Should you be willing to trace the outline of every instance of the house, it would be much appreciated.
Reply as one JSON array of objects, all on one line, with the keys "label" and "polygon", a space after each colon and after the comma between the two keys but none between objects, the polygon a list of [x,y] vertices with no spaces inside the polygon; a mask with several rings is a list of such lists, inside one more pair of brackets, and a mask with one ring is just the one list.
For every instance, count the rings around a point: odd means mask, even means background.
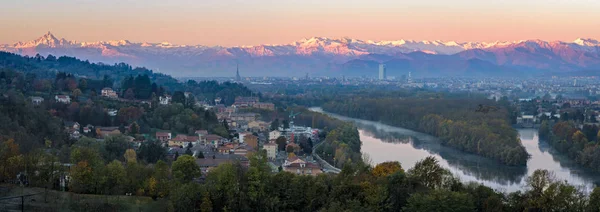
[{"label": "house", "polygon": [[105,138],[105,137],[113,135],[117,135],[121,134],[119,127],[98,127],[94,128],[96,129],[97,136],[101,138]]},{"label": "house", "polygon": [[86,125],[83,129],[84,134],[85,133],[90,133],[93,129],[94,131],[94,126],[90,124]]},{"label": "house", "polygon": [[80,124],[78,122],[66,121],[64,123],[66,129],[70,129],[79,131],[80,127]]},{"label": "house", "polygon": [[69,133],[69,137],[72,139],[76,140],[80,138],[81,136],[80,132],[77,130],[71,130]]},{"label": "house", "polygon": [[205,144],[207,145],[211,145],[215,147],[216,148],[226,140],[220,136],[213,134],[209,134],[205,136]]},{"label": "house", "polygon": [[234,106],[235,105],[239,107],[250,107],[259,102],[259,101],[258,97],[239,97],[239,96],[235,98]]},{"label": "house", "polygon": [[233,149],[233,153],[236,155],[239,155],[248,157],[248,154],[256,152],[256,150],[250,146],[246,145],[242,145],[244,146],[238,146]]},{"label": "house", "polygon": [[261,109],[267,110],[271,110],[271,111],[275,109],[275,107],[273,103],[256,103],[251,106],[251,107]]},{"label": "house", "polygon": [[170,140],[171,140],[171,133],[169,132],[156,132],[155,136],[157,140],[158,140],[162,142],[166,142]]},{"label": "house", "polygon": [[227,114],[228,118],[229,118],[234,121],[246,121],[248,122],[257,120],[257,118],[258,114],[254,113],[234,113],[232,114]]},{"label": "house", "polygon": [[277,151],[278,145],[274,143],[268,143],[263,145],[263,149],[265,150],[267,154],[267,158],[271,160],[272,160],[276,159],[277,153]]},{"label": "house", "polygon": [[197,144],[206,144],[206,135],[208,135],[208,131],[206,130],[196,130],[195,133],[198,137],[198,141]]},{"label": "house", "polygon": [[252,134],[249,134],[244,136],[244,143],[251,147],[253,148],[251,149],[258,149],[258,137]]},{"label": "house", "polygon": [[166,105],[170,104],[170,103],[172,99],[173,98],[169,95],[166,95],[159,97],[159,101],[161,105]]},{"label": "house", "polygon": [[267,130],[269,126],[269,124],[265,122],[261,121],[252,121],[248,123],[248,128],[252,130],[254,132],[258,132]]},{"label": "house", "polygon": [[230,154],[235,148],[237,146],[232,143],[228,143],[228,144],[221,146],[217,148],[218,153],[223,154]]},{"label": "house", "polygon": [[282,134],[281,132],[277,130],[272,130],[274,131],[269,132],[269,139],[275,139],[279,138]]},{"label": "house", "polygon": [[243,166],[247,167],[249,163],[247,158],[243,156],[232,154],[227,154],[223,155],[214,155],[214,157],[208,157],[204,158],[196,159],[196,163],[200,168],[203,174],[204,174],[215,168],[220,165],[226,163],[240,162]]},{"label": "house", "polygon": [[103,97],[114,98],[118,98],[118,96],[116,92],[111,88],[107,87],[106,87],[101,90],[101,94]]},{"label": "house", "polygon": [[310,162],[307,162],[303,163],[294,163],[283,167],[284,171],[297,174],[298,175],[307,175],[316,176],[319,174],[323,173],[319,165]]},{"label": "house", "polygon": [[283,166],[283,170],[287,172],[294,173],[298,175],[310,175],[315,176],[322,173],[322,171],[319,165],[315,164],[316,163],[307,162],[299,158],[294,156],[287,159],[286,160]]},{"label": "house", "polygon": [[44,98],[36,96],[32,96],[31,99],[31,103],[34,105],[40,105],[44,100]]},{"label": "house", "polygon": [[58,102],[61,103],[66,104],[70,103],[71,100],[70,96],[64,95],[55,95],[55,99],[57,103]]},{"label": "house", "polygon": [[238,142],[240,143],[244,143],[244,140],[245,136],[250,135],[252,134],[249,132],[240,132],[238,135]]},{"label": "house", "polygon": [[193,144],[198,142],[199,140],[198,136],[189,136],[181,134],[179,134],[174,138],[170,140],[169,139],[168,145],[171,146],[181,146],[185,148],[186,147],[190,144]]}]

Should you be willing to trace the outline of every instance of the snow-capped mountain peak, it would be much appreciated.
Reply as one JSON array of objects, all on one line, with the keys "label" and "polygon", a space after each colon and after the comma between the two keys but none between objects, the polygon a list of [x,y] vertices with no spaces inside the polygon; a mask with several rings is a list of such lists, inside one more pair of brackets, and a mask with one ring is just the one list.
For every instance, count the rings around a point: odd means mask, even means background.
[{"label": "snow-capped mountain peak", "polygon": [[16,48],[28,48],[40,46],[44,46],[54,48],[72,44],[74,42],[70,42],[64,39],[57,39],[51,32],[47,32],[47,33],[43,35],[37,39],[24,43],[23,42],[19,42],[13,45]]},{"label": "snow-capped mountain peak", "polygon": [[581,46],[600,46],[600,42],[597,40],[596,40],[589,38],[578,38],[572,43],[574,43]]}]

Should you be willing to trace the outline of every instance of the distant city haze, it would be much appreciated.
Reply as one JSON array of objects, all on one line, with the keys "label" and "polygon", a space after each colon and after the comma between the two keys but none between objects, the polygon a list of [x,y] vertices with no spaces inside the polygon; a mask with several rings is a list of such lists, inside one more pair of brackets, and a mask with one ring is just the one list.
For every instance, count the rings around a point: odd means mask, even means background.
[{"label": "distant city haze", "polygon": [[256,0],[249,1],[235,0],[173,0],[169,1],[159,0],[134,1],[130,0],[68,0],[58,1],[36,0],[16,1],[3,1],[0,10],[0,43],[13,43],[24,40],[33,40],[49,30],[69,39],[81,41],[116,40],[127,39],[136,42],[170,42],[175,44],[232,46],[288,43],[313,36],[336,37],[348,37],[366,40],[397,40],[401,39],[424,40],[483,41],[508,41],[532,39],[571,41],[579,37],[600,39],[600,1],[584,0],[575,1],[559,0],[532,0],[478,1],[456,0],[452,1],[434,0],[407,1],[389,0],[324,0],[288,1]]}]

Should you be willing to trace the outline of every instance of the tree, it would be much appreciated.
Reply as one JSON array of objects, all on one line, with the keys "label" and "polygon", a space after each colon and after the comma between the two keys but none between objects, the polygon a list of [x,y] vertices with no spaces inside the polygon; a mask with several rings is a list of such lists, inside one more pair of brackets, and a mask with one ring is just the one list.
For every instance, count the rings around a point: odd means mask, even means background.
[{"label": "tree", "polygon": [[[277,130],[280,124],[279,121],[280,120],[276,118],[271,124],[270,127],[271,130]],[[273,139],[275,138],[271,138],[269,139]]]},{"label": "tree", "polygon": [[284,150],[288,153],[292,153],[295,152],[294,149],[295,148],[291,145],[287,145],[289,146],[286,146],[286,150]]},{"label": "tree", "polygon": [[131,100],[135,99],[135,94],[132,88],[130,88],[126,90],[124,94],[124,98],[127,99]]},{"label": "tree", "polygon": [[87,90],[88,86],[87,80],[82,78],[79,81],[79,88],[81,92],[82,90],[82,92]]},{"label": "tree", "polygon": [[129,129],[130,133],[134,135],[139,133],[140,131],[140,127],[135,120],[129,127]]},{"label": "tree", "polygon": [[284,119],[282,123],[283,124],[283,128],[286,129],[287,129],[291,126],[289,126],[289,121],[286,119]]},{"label": "tree", "polygon": [[105,152],[104,157],[106,161],[111,161],[117,159],[121,159],[125,152],[129,147],[129,145],[124,135],[113,135],[105,138],[104,145]]},{"label": "tree", "polygon": [[185,98],[186,100],[184,92],[180,91],[175,91],[172,98],[173,103],[180,103],[185,105]]},{"label": "tree", "polygon": [[439,165],[437,159],[432,156],[426,158],[417,162],[413,168],[408,171],[408,175],[412,179],[424,186],[432,189],[441,187],[446,177],[450,176],[450,172]]},{"label": "tree", "polygon": [[126,164],[127,163],[137,163],[137,157],[136,152],[132,149],[127,149],[125,152],[124,156]]},{"label": "tree", "polygon": [[430,193],[426,194],[422,193],[418,193],[411,196],[408,200],[407,205],[404,209],[404,211],[419,212],[430,212],[434,211],[445,212],[461,212],[472,211],[474,210],[474,206],[470,196],[468,194],[444,190],[435,190]]},{"label": "tree", "polygon": [[200,173],[200,168],[195,161],[195,158],[189,155],[181,155],[183,156],[179,156],[172,166],[173,176],[180,182],[185,183],[189,182],[195,178],[196,177],[200,176],[201,172]]},{"label": "tree", "polygon": [[73,94],[74,99],[76,99],[80,96],[82,95],[82,91],[79,89],[77,88],[72,91],[72,96]]},{"label": "tree", "polygon": [[373,175],[379,177],[386,177],[397,172],[404,172],[399,162],[395,161],[391,162],[390,160],[390,162],[386,162],[378,164],[372,171]]},{"label": "tree", "polygon": [[533,174],[529,177],[528,177],[526,181],[528,186],[531,187],[531,194],[532,192],[534,198],[537,197],[541,196],[544,189],[545,188],[554,181],[554,177],[555,178],[553,173],[548,171],[549,170],[535,170]]},{"label": "tree", "polygon": [[284,136],[281,136],[277,138],[276,141],[275,141],[278,146],[279,151],[284,151],[286,150],[287,140]]},{"label": "tree", "polygon": [[79,193],[91,193],[95,191],[94,186],[95,182],[94,181],[92,169],[89,165],[87,161],[79,161],[71,170],[70,174],[71,178],[69,186],[70,190]]},{"label": "tree", "polygon": [[138,151],[139,151],[139,157],[144,160],[148,163],[155,163],[160,160],[165,158],[167,154],[166,148],[162,145],[160,141],[154,140],[148,140],[150,141],[143,142],[140,147]]},{"label": "tree", "polygon": [[0,160],[5,162],[1,162],[0,165],[2,173],[1,177],[2,181],[16,176],[16,171],[20,164],[18,163],[11,163],[7,161],[17,162],[20,154],[19,149],[19,145],[15,143],[14,139],[10,138],[2,143],[0,147]]},{"label": "tree", "polygon": [[587,211],[600,211],[600,187],[595,187],[589,197],[589,202]]},{"label": "tree", "polygon": [[200,211],[203,212],[212,212],[213,210],[212,203],[210,197],[210,193],[206,192],[205,191],[202,198],[202,202],[200,207]]},{"label": "tree", "polygon": [[120,161],[114,160],[106,166],[106,175],[107,179],[106,184],[111,194],[122,194],[122,188],[124,184],[126,177],[126,173],[125,169],[121,163]]}]

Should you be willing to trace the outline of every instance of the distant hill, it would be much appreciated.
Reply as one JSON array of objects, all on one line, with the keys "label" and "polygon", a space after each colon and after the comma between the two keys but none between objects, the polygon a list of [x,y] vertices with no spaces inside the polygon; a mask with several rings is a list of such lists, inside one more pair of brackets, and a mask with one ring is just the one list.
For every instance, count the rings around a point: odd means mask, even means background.
[{"label": "distant hill", "polygon": [[[287,44],[229,47],[193,45],[178,45],[167,43],[134,43],[126,40],[85,42],[70,41],[63,38],[58,38],[49,32],[36,40],[0,45],[0,50],[28,56],[42,55],[71,56],[94,62],[101,62],[111,64],[123,62],[137,66],[148,67],[159,72],[176,76],[235,76],[236,64],[240,65],[241,76],[302,76],[306,73],[317,75],[339,76],[341,74],[351,76],[376,76],[371,61],[388,64],[390,74],[406,72],[405,68],[410,70],[415,77],[432,76],[532,76],[553,72],[563,73],[600,68],[600,42],[593,39],[577,39],[571,42],[557,41],[528,40],[509,42],[491,42],[418,41],[408,40],[382,41],[366,41],[348,38],[334,38],[316,37],[308,38]],[[361,60],[368,64],[360,64]]]},{"label": "distant hill", "polygon": [[83,61],[73,57],[64,56],[58,57],[50,56],[46,57],[40,56],[29,57],[0,51],[0,71],[5,69],[34,74],[39,78],[54,79],[59,72],[70,74],[78,78],[85,78],[91,81],[102,81],[105,77],[110,78],[110,81],[114,83],[112,87],[118,90],[127,78],[147,75],[153,86],[162,86],[170,93],[177,91],[187,91],[191,92],[196,96],[198,100],[205,100],[211,102],[218,97],[222,98],[222,103],[227,104],[232,104],[236,96],[249,96],[253,93],[248,88],[241,84],[228,82],[220,83],[213,81],[205,81],[197,82],[193,81],[181,82],[170,76],[162,73],[156,73],[148,69],[141,67],[134,67],[125,63],[120,63],[111,65],[99,63],[92,63],[88,61]]}]

